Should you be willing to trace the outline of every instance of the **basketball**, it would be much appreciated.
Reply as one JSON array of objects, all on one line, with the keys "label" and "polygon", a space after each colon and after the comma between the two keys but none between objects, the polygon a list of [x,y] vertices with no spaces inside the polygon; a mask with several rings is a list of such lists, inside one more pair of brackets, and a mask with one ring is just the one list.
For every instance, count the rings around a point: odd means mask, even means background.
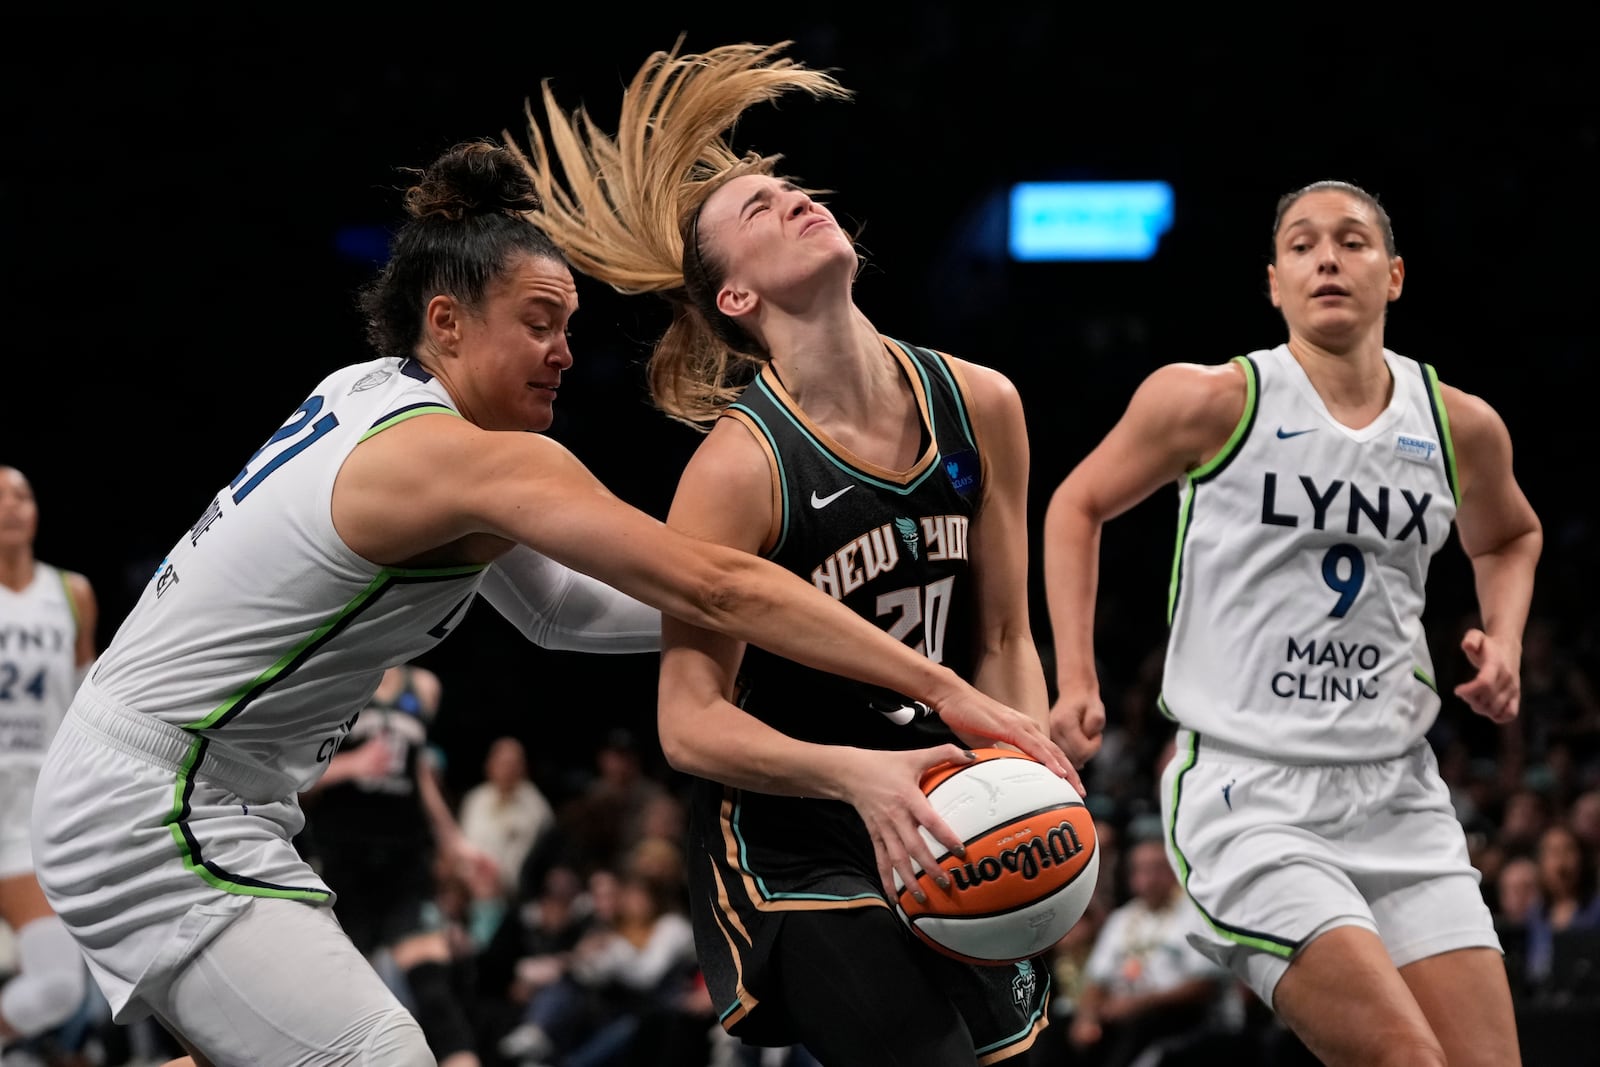
[{"label": "basketball", "polygon": [[1093,819],[1072,785],[1026,754],[1004,748],[975,749],[976,761],[940,764],[924,773],[921,784],[934,809],[966,844],[966,857],[953,856],[924,829],[922,835],[951,881],[949,890],[941,889],[929,872],[919,870],[915,882],[927,899],[919,903],[896,873],[896,912],[918,938],[947,956],[979,964],[1008,964],[1034,956],[1056,943],[1082,916],[1094,891],[1100,863]]}]

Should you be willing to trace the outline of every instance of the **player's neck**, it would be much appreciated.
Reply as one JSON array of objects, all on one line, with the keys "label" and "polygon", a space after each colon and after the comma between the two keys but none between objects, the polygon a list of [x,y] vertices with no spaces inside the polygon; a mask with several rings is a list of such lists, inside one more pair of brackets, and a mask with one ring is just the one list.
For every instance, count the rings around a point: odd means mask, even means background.
[{"label": "player's neck", "polygon": [[0,584],[19,592],[24,589],[32,582],[36,567],[36,561],[30,550],[25,549],[0,549]]},{"label": "player's neck", "polygon": [[1289,350],[1333,415],[1354,428],[1360,428],[1388,407],[1393,391],[1393,380],[1384,357],[1381,336],[1348,348],[1333,348],[1293,334],[1288,343]]},{"label": "player's neck", "polygon": [[887,351],[881,338],[864,318],[852,320],[848,328],[795,332],[772,347],[774,370],[790,395],[815,420],[855,423],[882,413],[886,399],[896,396],[903,388],[903,376],[895,360]]}]

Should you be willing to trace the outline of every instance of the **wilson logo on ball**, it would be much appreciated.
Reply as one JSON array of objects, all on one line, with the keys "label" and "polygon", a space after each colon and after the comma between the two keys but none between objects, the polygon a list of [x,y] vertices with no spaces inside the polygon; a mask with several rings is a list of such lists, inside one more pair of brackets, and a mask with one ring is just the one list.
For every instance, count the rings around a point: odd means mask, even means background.
[{"label": "wilson logo on ball", "polygon": [[1040,837],[1035,837],[1019,846],[1002,850],[996,855],[944,869],[950,874],[955,890],[961,891],[999,880],[1010,873],[1031,881],[1055,867],[1068,863],[1084,851],[1085,846],[1080,840],[1077,829],[1071,822],[1063,821]]},{"label": "wilson logo on ball", "polygon": [[[931,872],[919,871],[914,888],[897,882],[896,911],[917,937],[945,955],[975,963],[1013,963],[1041,953],[1060,939],[1085,912],[1098,876],[1099,858],[1094,822],[1073,786],[1027,755],[1004,748],[977,749],[974,760],[931,768],[921,785],[935,810],[967,846],[964,859],[956,860],[924,829],[923,836],[952,883],[948,890],[940,888]],[[926,899],[919,903],[911,890],[920,888]]]}]

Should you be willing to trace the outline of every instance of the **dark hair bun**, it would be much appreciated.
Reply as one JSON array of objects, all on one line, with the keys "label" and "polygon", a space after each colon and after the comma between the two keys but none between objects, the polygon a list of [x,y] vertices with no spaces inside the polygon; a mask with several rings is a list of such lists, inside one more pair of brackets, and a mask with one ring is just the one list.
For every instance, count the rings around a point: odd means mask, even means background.
[{"label": "dark hair bun", "polygon": [[405,191],[404,203],[407,213],[414,218],[441,215],[455,221],[472,214],[524,212],[537,208],[540,202],[532,183],[517,157],[505,147],[488,140],[459,143],[421,171],[419,180]]}]

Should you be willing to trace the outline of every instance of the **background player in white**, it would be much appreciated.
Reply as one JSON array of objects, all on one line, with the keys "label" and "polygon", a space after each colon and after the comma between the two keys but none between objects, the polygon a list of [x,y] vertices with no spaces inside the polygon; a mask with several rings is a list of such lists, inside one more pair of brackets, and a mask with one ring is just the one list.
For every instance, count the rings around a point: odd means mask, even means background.
[{"label": "background player in white", "polygon": [[119,1021],[155,1013],[201,1062],[224,1065],[363,1064],[403,1067],[434,1062],[418,1027],[331,917],[331,894],[292,845],[304,821],[296,796],[316,781],[386,670],[436,646],[479,592],[531,639],[552,647],[599,651],[642,651],[657,647],[662,611],[925,700],[963,729],[1014,743],[1066,774],[1068,766],[1039,722],[986,696],[771,562],[685,536],[617,498],[545,430],[571,353],[566,336],[578,294],[564,258],[523,213],[535,203],[527,177],[505,148],[473,142],[444,153],[405,194],[409,220],[395,235],[390,261],[361,298],[378,358],[331,372],[181,534],[78,693],[40,772],[32,835],[41,886],[80,944]]},{"label": "background player in white", "polygon": [[39,1036],[66,1021],[81,1005],[86,988],[86,974],[79,949],[51,908],[34,875],[29,838],[31,799],[41,762],[84,671],[94,659],[97,604],[92,585],[84,575],[55,567],[34,557],[39,515],[34,489],[21,469],[0,465],[0,918],[13,930],[17,946],[19,972],[0,989],[0,1047],[12,1038]]},{"label": "background player in white", "polygon": [[1330,1064],[1499,1065],[1518,1062],[1518,1040],[1502,957],[1466,846],[1424,735],[1440,709],[1421,619],[1428,562],[1454,526],[1473,569],[1482,622],[1461,644],[1477,675],[1455,691],[1476,712],[1503,723],[1518,712],[1520,644],[1542,541],[1541,526],[1513,476],[1510,436],[1498,414],[1480,398],[1438,383],[1430,368],[1384,349],[1385,315],[1405,280],[1388,215],[1372,195],[1345,182],[1318,182],[1281,198],[1274,223],[1269,291],[1288,328],[1288,343],[1216,366],[1176,363],[1155,370],[1136,391],[1120,421],[1058,487],[1046,513],[1043,555],[1057,666],[1053,734],[1076,759],[1095,751],[1103,724],[1091,635],[1102,524],[1174,482],[1182,493],[1162,706],[1179,723],[1178,752],[1162,778],[1169,858],[1211,926],[1200,948],[1235,969],[1322,1060]]}]

